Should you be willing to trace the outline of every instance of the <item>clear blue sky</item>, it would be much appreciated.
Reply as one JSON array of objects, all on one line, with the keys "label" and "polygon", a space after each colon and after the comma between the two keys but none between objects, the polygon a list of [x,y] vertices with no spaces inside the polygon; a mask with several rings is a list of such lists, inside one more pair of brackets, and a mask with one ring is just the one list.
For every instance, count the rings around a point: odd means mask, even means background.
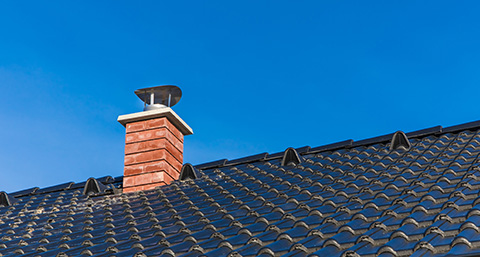
[{"label": "clear blue sky", "polygon": [[194,130],[195,134],[185,138],[185,161],[195,164],[226,158],[231,159],[264,152],[279,152],[289,147],[316,146],[348,139],[358,140],[401,130],[406,132],[437,125],[449,126],[480,119],[480,34],[479,3],[475,1],[240,1],[142,1],[138,3],[117,1],[33,1],[11,2],[3,1],[0,7],[0,190],[10,192],[35,186],[43,187],[70,181],[83,181],[90,177],[123,175],[124,129],[116,120],[118,115],[141,111],[142,104],[133,93],[134,89],[165,84],[178,85],[183,91],[183,99],[173,108]]}]

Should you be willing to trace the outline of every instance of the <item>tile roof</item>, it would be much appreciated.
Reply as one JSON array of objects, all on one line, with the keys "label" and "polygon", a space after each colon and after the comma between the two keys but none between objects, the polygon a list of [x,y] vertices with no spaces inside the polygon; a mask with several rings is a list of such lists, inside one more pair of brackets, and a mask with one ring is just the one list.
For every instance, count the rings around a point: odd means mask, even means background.
[{"label": "tile roof", "polygon": [[[67,183],[43,189],[33,188],[8,194],[0,193],[0,256],[229,256],[420,256],[473,255],[480,254],[480,165],[478,157],[480,153],[480,121],[447,128],[438,127],[407,133],[409,148],[400,133],[358,141],[349,140],[320,147],[304,147],[282,153],[271,154],[263,153],[235,160],[221,160],[194,166],[184,165],[183,179],[153,190],[121,194],[122,177],[113,178],[109,176],[78,183]],[[391,150],[391,137],[399,137],[395,146]]]}]

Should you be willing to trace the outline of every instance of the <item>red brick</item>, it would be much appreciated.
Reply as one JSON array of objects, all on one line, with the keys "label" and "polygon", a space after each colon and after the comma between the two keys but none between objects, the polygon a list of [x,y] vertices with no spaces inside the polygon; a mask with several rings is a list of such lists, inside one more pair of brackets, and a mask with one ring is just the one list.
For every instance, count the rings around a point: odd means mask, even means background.
[{"label": "red brick", "polygon": [[[167,174],[171,174],[172,178],[173,177],[177,176],[173,174],[180,174],[180,173],[182,166],[181,164],[178,164],[174,166],[170,164],[165,161],[161,161],[163,164],[153,162],[151,163],[146,163],[144,167],[144,172],[156,172],[163,171],[169,173]],[[160,169],[160,167],[165,167],[162,169]]]},{"label": "red brick", "polygon": [[128,176],[135,175],[143,173],[158,172],[164,171],[170,174],[170,173],[174,173],[179,174],[180,169],[181,171],[181,166],[178,166],[174,167],[164,160],[159,160],[161,161],[150,162],[137,164],[133,165],[125,166],[124,171],[124,176]]},{"label": "red brick", "polygon": [[183,142],[183,133],[166,118],[167,117],[161,117],[163,118],[159,118],[145,121],[145,129],[165,128],[166,128],[174,134],[179,140]]},{"label": "red brick", "polygon": [[[127,185],[124,181],[124,188],[129,187],[135,187],[142,186],[154,183],[162,183],[169,184],[176,178],[171,176],[164,172],[155,172],[151,173],[146,173],[132,176],[124,177],[129,179],[127,180],[129,181],[133,181],[133,184],[129,183]],[[178,175],[174,175],[177,176],[178,178]]]},{"label": "red brick", "polygon": [[179,150],[183,151],[183,141],[180,140],[171,133],[172,132],[165,128],[160,128],[158,129],[150,130],[131,133],[128,133],[127,132],[125,142],[126,140],[126,144],[134,143],[152,140],[157,139],[165,139],[165,138],[178,148]]},{"label": "red brick", "polygon": [[163,182],[169,184],[175,179],[176,179],[179,177],[175,178],[164,172],[156,172],[154,173],[150,173],[151,175],[152,182],[155,183]]},{"label": "red brick", "polygon": [[144,172],[151,172],[166,171],[173,170],[177,172],[177,167],[175,167],[171,165],[167,162],[163,160],[155,162],[151,162],[142,164],[140,164],[144,166]]},{"label": "red brick", "polygon": [[174,157],[165,149],[159,149],[161,150],[156,150],[152,151],[125,155],[125,160],[124,162],[125,166],[136,164],[149,162],[161,160],[165,160],[171,165],[174,167],[179,167],[176,165],[180,164],[180,168],[181,170],[181,166],[182,162],[181,162]]},{"label": "red brick", "polygon": [[134,181],[133,177],[124,176],[123,181],[123,187],[127,187],[132,186],[134,185]]},{"label": "red brick", "polygon": [[144,172],[144,169],[145,165],[143,164],[137,164],[139,165],[135,165],[125,166],[124,169],[124,176],[135,175],[135,174],[139,174]]},{"label": "red brick", "polygon": [[165,145],[165,149],[178,161],[181,163],[183,163],[183,152],[178,150],[178,149],[171,144],[169,144],[169,143]]},{"label": "red brick", "polygon": [[178,140],[173,140],[173,138],[169,138],[168,141],[177,149],[181,152],[183,153],[183,142]]},{"label": "red brick", "polygon": [[166,149],[175,157],[184,155],[183,154],[183,152],[175,147],[170,141],[163,139],[155,139],[155,140],[139,142],[135,143],[126,144],[125,149],[125,154],[139,153],[142,152],[161,149]]},{"label": "red brick", "polygon": [[164,127],[146,130],[135,131],[129,132],[127,131],[126,135],[127,143],[135,142],[142,141],[154,138],[164,137],[168,137],[169,136],[165,134],[168,132],[171,136],[175,138],[179,141],[183,143],[183,134],[176,128],[171,125],[171,127]]},{"label": "red brick", "polygon": [[153,182],[153,174],[155,173],[143,173],[138,175],[132,176],[134,181],[134,184],[138,186],[139,185],[149,184]]},{"label": "red brick", "polygon": [[131,187],[125,187],[123,188],[123,192],[126,193],[131,192],[142,191],[144,187],[142,186],[133,186]]},{"label": "red brick", "polygon": [[167,118],[166,117],[162,117],[162,118],[153,119],[145,121],[145,128],[147,129],[151,129],[163,127],[167,127],[167,122],[169,122]]},{"label": "red brick", "polygon": [[184,141],[184,136],[182,132],[171,123],[167,119],[167,126],[168,130],[172,132],[175,136],[176,137],[182,142]]},{"label": "red brick", "polygon": [[145,130],[145,125],[146,121],[137,121],[139,122],[134,122],[127,124],[126,125],[126,133],[130,133],[140,131]]},{"label": "red brick", "polygon": [[169,132],[167,129],[161,128],[163,129],[150,130],[144,131],[140,131],[126,134],[126,143],[131,143],[138,142],[155,139],[168,137],[165,135]]},{"label": "red brick", "polygon": [[160,129],[156,129],[152,130],[155,131],[154,138],[166,138],[174,144],[176,143],[174,142],[180,142],[183,146],[183,139],[184,138],[180,139],[172,133],[172,131],[167,128],[158,128]]},{"label": "red brick", "polygon": [[144,190],[150,190],[160,186],[167,185],[167,184],[163,182],[158,182],[160,183],[153,183],[140,186],[135,186],[123,188],[123,192],[127,193],[130,192],[134,192]]},{"label": "red brick", "polygon": [[168,152],[166,152],[165,156],[165,160],[179,172],[180,172],[183,165],[183,154],[181,157],[182,160],[177,160],[177,158],[175,158]]},{"label": "red brick", "polygon": [[125,156],[125,165],[135,164],[147,162],[156,160],[155,157],[157,157],[157,160],[164,159],[160,154],[164,154],[165,151],[161,150],[157,150],[155,151],[144,152],[142,153],[130,154]]}]

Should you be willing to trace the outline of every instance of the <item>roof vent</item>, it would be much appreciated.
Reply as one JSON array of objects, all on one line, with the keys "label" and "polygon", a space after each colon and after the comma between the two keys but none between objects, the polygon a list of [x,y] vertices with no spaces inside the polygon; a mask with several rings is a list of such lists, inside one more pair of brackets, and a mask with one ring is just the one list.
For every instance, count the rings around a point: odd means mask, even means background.
[{"label": "roof vent", "polygon": [[403,146],[406,149],[404,150],[409,150],[411,146],[407,136],[406,137],[405,133],[401,131],[398,131],[393,135],[390,147],[390,150],[396,150]]},{"label": "roof vent", "polygon": [[12,196],[9,196],[6,192],[2,191],[1,193],[0,191],[0,206],[4,206],[4,207],[13,205],[17,200],[17,199]]},{"label": "roof vent", "polygon": [[140,89],[134,91],[137,96],[144,102],[144,111],[146,111],[168,107],[171,107],[178,103],[182,96],[182,92],[179,87],[172,85],[165,85],[163,86],[158,86]]},{"label": "roof vent", "polygon": [[190,163],[187,163],[183,165],[180,173],[179,180],[185,180],[189,178],[191,179],[195,179],[198,178],[198,174],[196,170]]},{"label": "roof vent", "polygon": [[84,189],[83,194],[86,195],[92,195],[103,194],[107,193],[112,190],[111,189],[110,187],[105,185],[98,181],[94,178],[89,178],[86,183]]},{"label": "roof vent", "polygon": [[285,166],[291,163],[298,164],[302,162],[298,154],[295,149],[290,147],[285,150],[281,164],[283,166]]}]

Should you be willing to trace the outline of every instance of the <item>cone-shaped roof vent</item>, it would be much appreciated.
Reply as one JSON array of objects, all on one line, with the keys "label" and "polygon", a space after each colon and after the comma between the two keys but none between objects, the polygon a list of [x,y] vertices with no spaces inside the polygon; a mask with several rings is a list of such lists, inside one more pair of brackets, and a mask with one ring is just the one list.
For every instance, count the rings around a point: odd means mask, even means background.
[{"label": "cone-shaped roof vent", "polygon": [[405,150],[409,150],[411,146],[409,141],[408,138],[405,133],[401,131],[398,131],[393,135],[390,147],[390,150],[396,150],[402,147],[404,147]]},{"label": "cone-shaped roof vent", "polygon": [[290,147],[285,150],[281,163],[282,166],[285,166],[289,164],[290,163],[298,164],[302,162],[302,161],[297,152],[294,148],[293,148]]},{"label": "cone-shaped roof vent", "polygon": [[98,181],[94,178],[89,178],[86,183],[84,189],[83,194],[86,195],[92,195],[96,194],[103,193],[107,190],[107,187],[100,182]]},{"label": "cone-shaped roof vent", "polygon": [[0,206],[10,206],[17,201],[15,197],[9,195],[5,192],[4,191],[0,192]]},{"label": "cone-shaped roof vent", "polygon": [[135,94],[144,102],[144,111],[168,107],[171,107],[178,103],[182,96],[182,92],[179,87],[172,85],[165,85],[161,86],[158,86],[140,89],[135,90]]},{"label": "cone-shaped roof vent", "polygon": [[181,180],[185,180],[189,178],[191,179],[195,179],[199,177],[197,172],[195,168],[189,163],[187,163],[182,166],[182,167],[179,179]]}]

